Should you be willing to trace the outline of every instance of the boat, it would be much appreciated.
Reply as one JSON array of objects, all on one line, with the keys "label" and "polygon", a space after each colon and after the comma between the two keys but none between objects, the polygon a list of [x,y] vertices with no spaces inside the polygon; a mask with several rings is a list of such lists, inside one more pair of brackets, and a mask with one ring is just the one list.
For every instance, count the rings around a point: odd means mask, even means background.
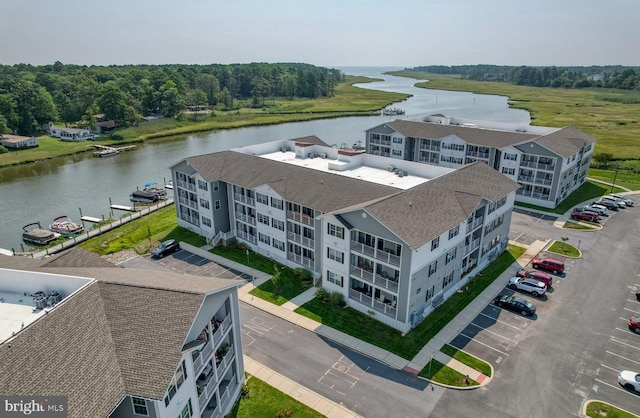
[{"label": "boat", "polygon": [[396,108],[386,108],[384,109],[383,109],[382,113],[387,116],[394,115],[404,115],[405,113],[406,112],[402,109]]},{"label": "boat", "polygon": [[56,217],[49,226],[50,230],[63,236],[73,236],[81,234],[84,230],[84,225],[76,223],[71,221],[66,215],[61,215],[63,216]]},{"label": "boat", "polygon": [[149,182],[145,184],[143,189],[134,191],[130,196],[130,201],[134,202],[147,203],[154,203],[160,200],[164,200],[167,198],[167,194],[165,188],[160,187],[154,182]]},{"label": "boat", "polygon": [[94,156],[104,158],[102,157],[106,157],[113,156],[119,154],[119,150],[115,148],[106,148],[94,152]]},{"label": "boat", "polygon": [[36,222],[23,226],[23,235],[22,237],[24,242],[29,243],[36,245],[46,245],[60,237],[60,234],[49,230],[43,229],[40,224],[40,222]]}]

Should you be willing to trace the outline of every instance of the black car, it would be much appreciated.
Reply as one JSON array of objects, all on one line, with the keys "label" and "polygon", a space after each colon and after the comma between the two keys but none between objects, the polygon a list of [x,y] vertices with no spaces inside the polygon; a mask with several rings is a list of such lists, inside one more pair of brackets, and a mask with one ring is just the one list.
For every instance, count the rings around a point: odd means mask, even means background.
[{"label": "black car", "polygon": [[167,255],[171,254],[180,250],[180,246],[178,242],[172,239],[171,240],[167,240],[163,242],[151,252],[151,258],[161,258]]},{"label": "black car", "polygon": [[520,313],[524,316],[529,316],[534,315],[536,311],[536,307],[530,302],[522,298],[516,296],[504,295],[499,295],[494,301],[495,304],[500,307],[509,310]]}]

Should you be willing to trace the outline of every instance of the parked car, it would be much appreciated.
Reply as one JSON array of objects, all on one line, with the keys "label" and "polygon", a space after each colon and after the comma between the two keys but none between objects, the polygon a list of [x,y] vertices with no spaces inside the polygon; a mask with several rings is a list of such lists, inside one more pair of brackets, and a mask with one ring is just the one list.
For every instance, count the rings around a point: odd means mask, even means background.
[{"label": "parked car", "polygon": [[599,214],[601,216],[608,216],[608,210],[605,206],[597,204],[593,204],[585,207],[586,210],[590,210],[595,212]]},{"label": "parked car", "polygon": [[178,242],[172,239],[171,240],[167,240],[163,242],[151,252],[151,258],[161,258],[167,255],[171,254],[180,250],[180,246]]},{"label": "parked car", "polygon": [[640,300],[640,289],[636,290],[636,298],[639,302]]},{"label": "parked car", "polygon": [[586,211],[588,210],[581,211],[577,209],[574,209],[570,215],[572,219],[574,219],[583,220],[593,222],[599,222],[599,217],[598,213],[591,211]]},{"label": "parked car", "polygon": [[529,293],[534,296],[540,296],[545,294],[547,289],[546,285],[542,282],[531,278],[512,277],[509,281],[508,287],[514,290],[518,290],[525,291]]},{"label": "parked car", "polygon": [[634,205],[634,201],[628,197],[623,195],[615,194],[610,194],[609,196],[622,200],[626,205],[628,207],[633,207]]},{"label": "parked car", "polygon": [[624,370],[618,373],[618,381],[620,385],[627,389],[637,391],[635,392],[640,392],[640,374],[628,370]]},{"label": "parked car", "polygon": [[608,209],[614,211],[619,211],[619,207],[618,204],[612,201],[606,200],[601,199],[601,200],[594,202],[594,204],[604,206]]},{"label": "parked car", "polygon": [[539,258],[537,257],[533,259],[532,264],[533,268],[545,270],[550,271],[555,274],[560,274],[564,272],[564,262],[551,258],[545,257],[547,258]]},{"label": "parked car", "polygon": [[640,334],[640,316],[632,316],[628,321],[628,326],[630,330],[638,334]]},{"label": "parked car", "polygon": [[609,201],[614,203],[617,204],[618,207],[622,209],[626,208],[626,204],[622,200],[615,198],[611,196],[605,196],[601,198],[601,201]]},{"label": "parked car", "polygon": [[528,301],[522,298],[516,296],[504,295],[499,295],[494,301],[495,304],[500,307],[509,310],[520,313],[524,316],[530,316],[535,314],[536,310],[535,305]]},{"label": "parked car", "polygon": [[543,283],[546,285],[547,289],[552,287],[553,281],[552,276],[546,273],[539,271],[529,271],[524,269],[517,272],[516,275],[517,277],[530,278],[534,279]]}]

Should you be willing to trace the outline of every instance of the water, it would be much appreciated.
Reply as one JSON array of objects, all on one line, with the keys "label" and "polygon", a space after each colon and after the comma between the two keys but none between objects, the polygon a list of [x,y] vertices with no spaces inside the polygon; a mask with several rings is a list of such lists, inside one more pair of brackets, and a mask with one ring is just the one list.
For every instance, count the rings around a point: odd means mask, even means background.
[{"label": "water", "polygon": [[[131,205],[128,197],[131,192],[149,182],[162,183],[170,178],[170,166],[186,157],[270,141],[315,135],[329,144],[350,146],[359,140],[364,141],[364,131],[378,124],[393,120],[398,116],[351,117],[230,130],[158,140],[140,145],[136,149],[109,158],[96,158],[90,153],[0,170],[0,248],[20,250],[22,226],[39,220],[45,229],[56,216],[66,215],[78,223],[81,214],[96,217],[110,217],[110,204]],[[411,98],[393,105],[405,110],[404,118],[412,118],[437,113],[462,118],[526,124],[530,121],[528,112],[508,108],[506,97],[436,90],[429,90],[412,87],[416,80],[382,75],[382,72],[401,68],[359,67],[340,68],[348,74],[361,75],[385,79],[384,81],[359,85],[360,87],[413,94]],[[115,217],[125,213],[116,211]]]}]

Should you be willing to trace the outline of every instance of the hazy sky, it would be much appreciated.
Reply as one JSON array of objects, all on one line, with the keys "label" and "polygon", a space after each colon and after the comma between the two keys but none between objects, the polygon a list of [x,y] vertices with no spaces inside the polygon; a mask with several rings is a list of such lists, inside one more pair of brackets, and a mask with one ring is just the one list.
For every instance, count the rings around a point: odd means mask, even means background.
[{"label": "hazy sky", "polygon": [[593,65],[616,64],[640,66],[640,0],[272,0],[103,0],[0,0],[0,64],[51,64],[56,61],[73,64],[101,65],[116,64],[301,62],[324,66],[397,66],[483,64],[526,65]]}]

